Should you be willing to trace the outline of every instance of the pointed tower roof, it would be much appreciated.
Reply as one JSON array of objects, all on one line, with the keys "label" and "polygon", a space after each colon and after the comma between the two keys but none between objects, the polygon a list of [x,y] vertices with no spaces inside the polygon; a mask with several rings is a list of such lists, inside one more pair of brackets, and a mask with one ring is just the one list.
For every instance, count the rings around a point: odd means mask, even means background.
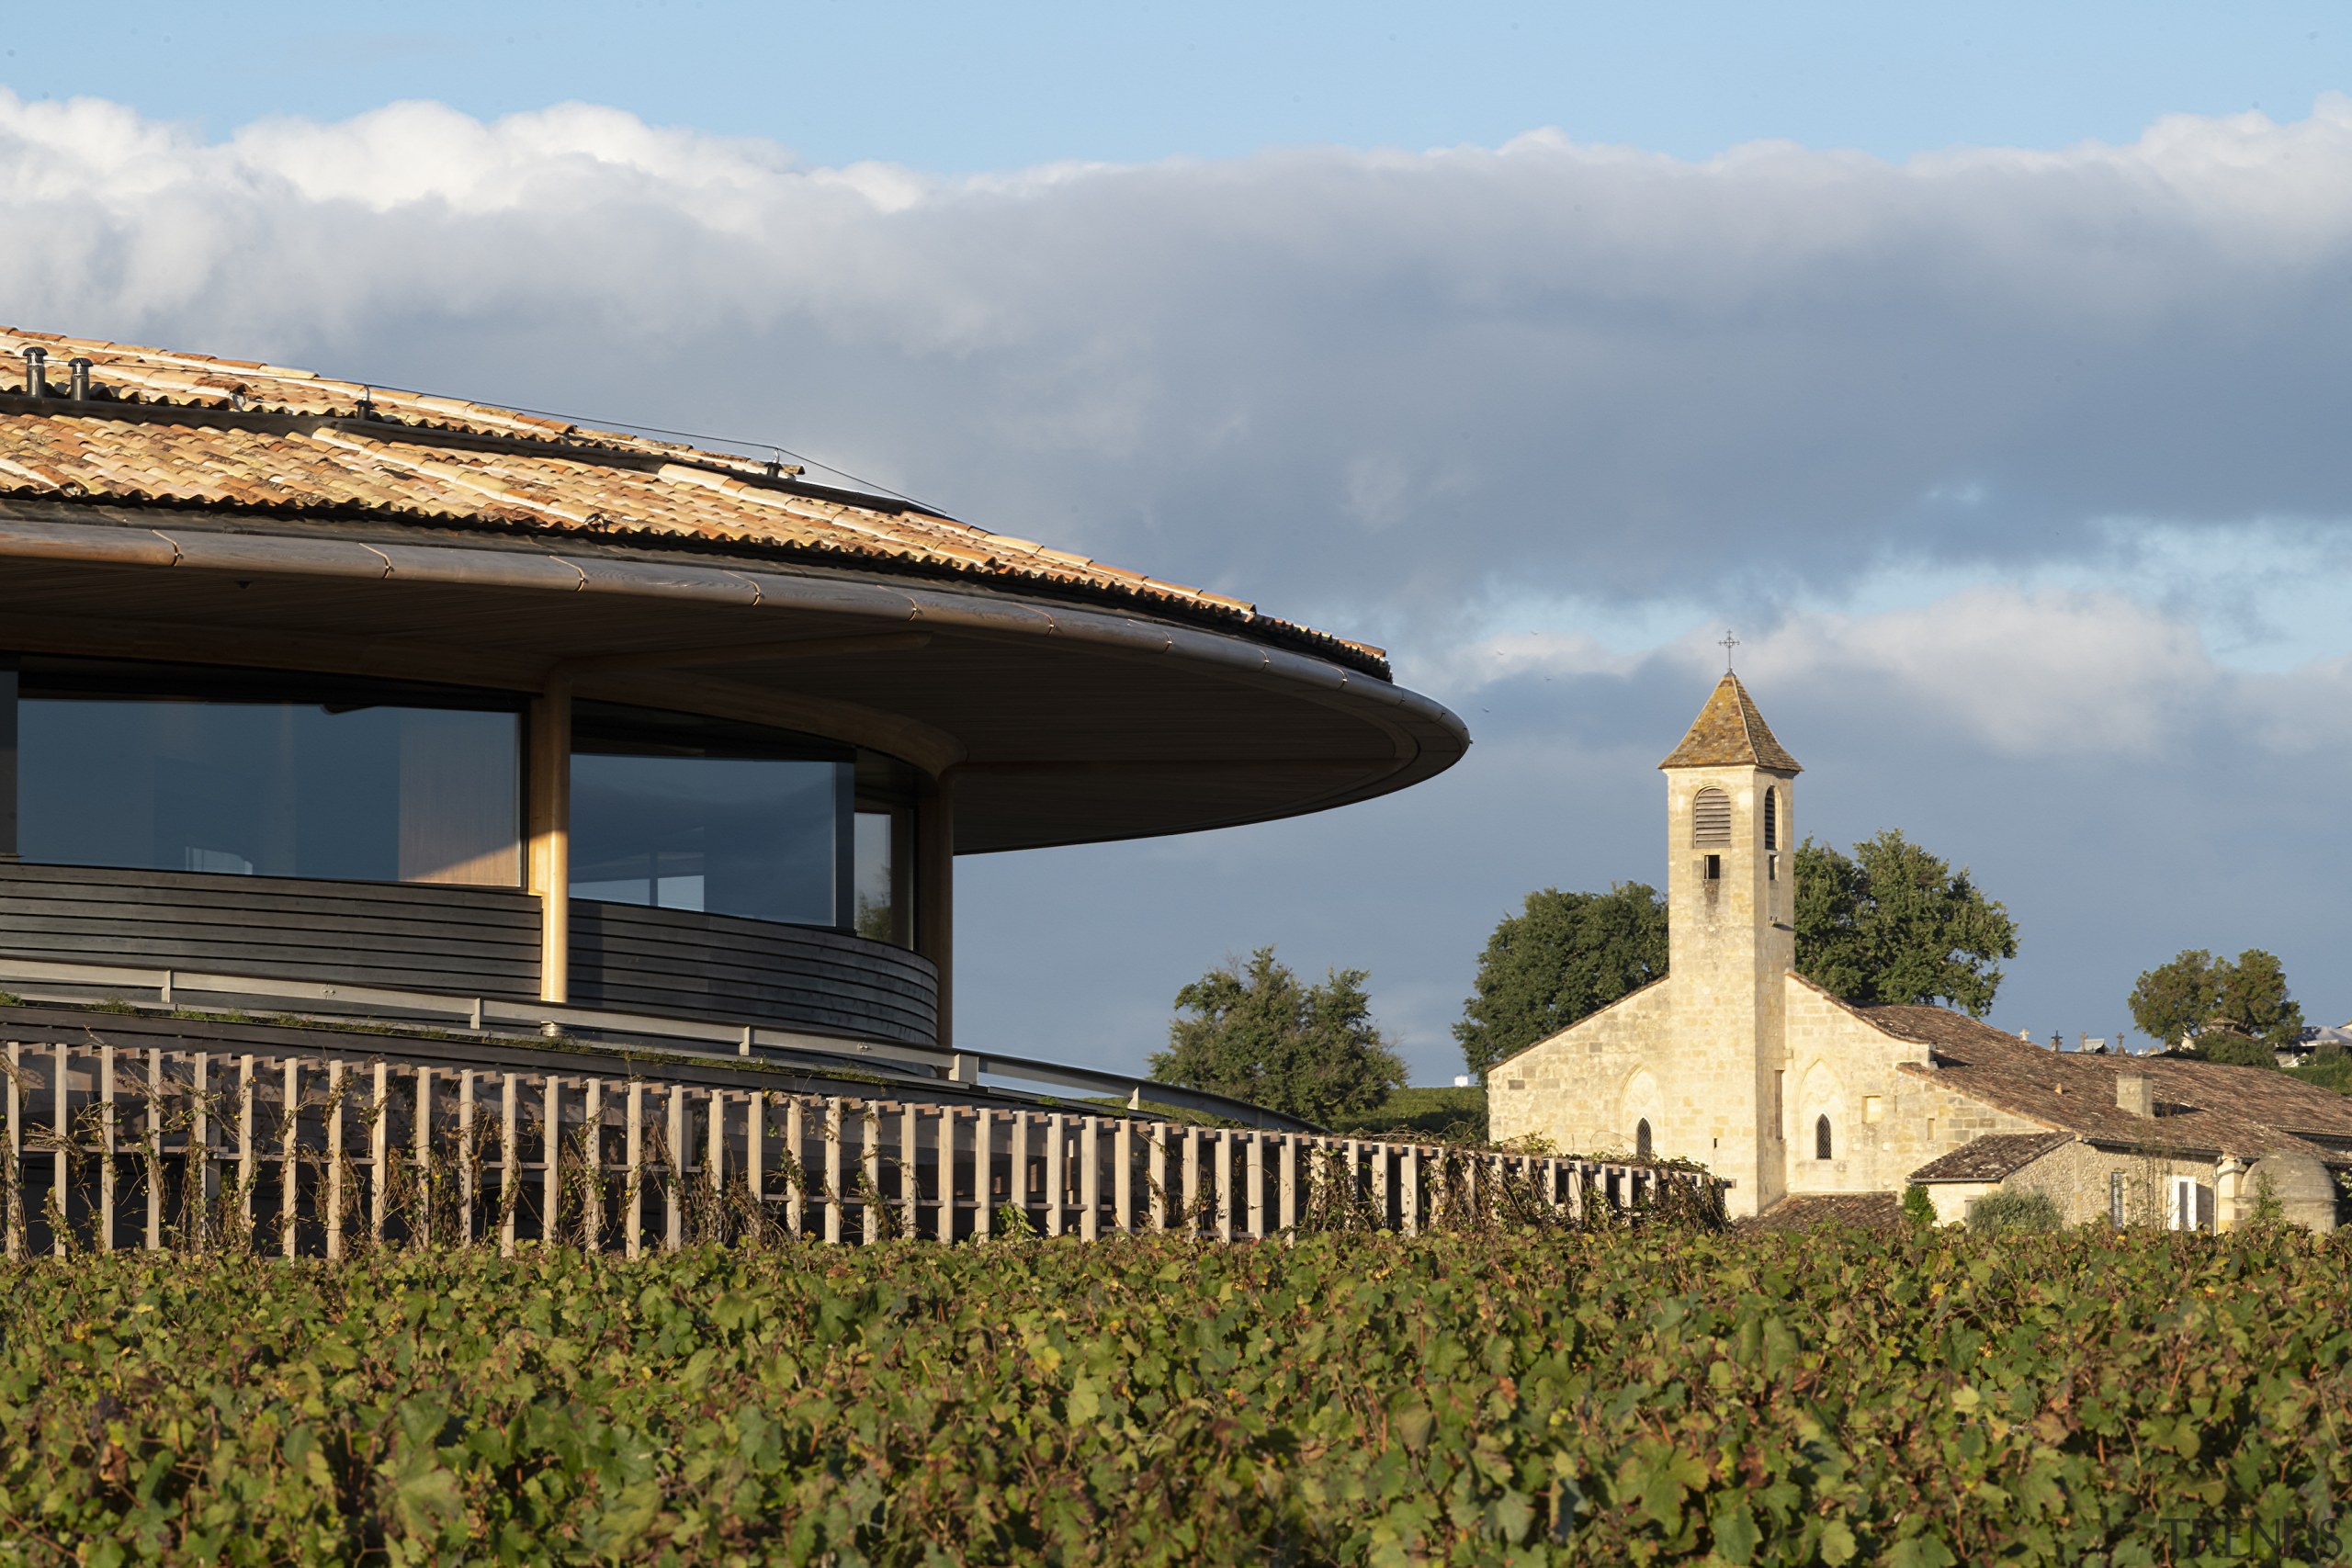
[{"label": "pointed tower roof", "polygon": [[1661,769],[1713,766],[1754,766],[1793,774],[1802,771],[1800,764],[1781,746],[1736,676],[1726,671],[1680,743],[1659,765]]}]

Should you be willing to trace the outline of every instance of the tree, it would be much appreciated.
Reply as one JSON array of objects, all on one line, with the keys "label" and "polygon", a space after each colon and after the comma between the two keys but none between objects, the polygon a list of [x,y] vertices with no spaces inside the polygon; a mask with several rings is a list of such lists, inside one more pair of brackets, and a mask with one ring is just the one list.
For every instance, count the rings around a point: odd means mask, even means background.
[{"label": "tree", "polygon": [[2184,950],[2165,964],[2139,976],[2129,1001],[2133,1017],[2142,1030],[2174,1048],[2191,1042],[2196,1054],[2207,1060],[2248,1066],[2276,1066],[2275,1048],[2291,1043],[2305,1024],[2300,1004],[2290,998],[2278,958],[2265,950],[2248,949],[2233,961],[2218,958],[2206,950]]},{"label": "tree", "polygon": [[1795,956],[1798,972],[1845,1001],[1864,1005],[1949,1003],[1980,1018],[1989,1010],[2003,974],[1994,961],[2017,955],[2017,929],[2003,905],[1984,897],[1964,867],[1958,871],[1893,829],[1856,844],[1851,858],[1807,838],[1795,852]]},{"label": "tree", "polygon": [[1225,1094],[1313,1122],[1373,1109],[1405,1081],[1405,1066],[1371,1019],[1363,970],[1331,970],[1322,984],[1303,987],[1270,946],[1255,951],[1246,967],[1230,959],[1178,992],[1168,1049],[1148,1058],[1152,1079]]},{"label": "tree", "polygon": [[1493,1066],[1665,975],[1668,962],[1666,902],[1651,886],[1623,882],[1605,894],[1565,893],[1550,887],[1527,895],[1521,913],[1506,917],[1495,929],[1480,958],[1474,991],[1453,1030],[1471,1072],[1482,1078]]}]

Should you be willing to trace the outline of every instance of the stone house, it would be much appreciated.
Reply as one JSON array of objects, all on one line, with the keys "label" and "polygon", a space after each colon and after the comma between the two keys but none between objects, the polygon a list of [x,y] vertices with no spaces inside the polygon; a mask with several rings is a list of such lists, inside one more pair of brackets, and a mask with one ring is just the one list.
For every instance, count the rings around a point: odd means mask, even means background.
[{"label": "stone house", "polygon": [[1794,973],[1795,761],[1777,740],[1737,677],[1726,672],[1682,740],[1666,759],[1669,974],[1498,1065],[1488,1073],[1490,1123],[1497,1138],[1542,1137],[1561,1147],[1691,1159],[1731,1181],[1727,1204],[1736,1218],[1926,1185],[1947,1220],[1996,1187],[2047,1191],[2066,1217],[2228,1228],[2251,1203],[2259,1176],[2300,1223],[2332,1229],[2336,1170],[2352,1169],[2352,1100],[2263,1069],[2050,1051],[1941,1007],[1849,1005]]}]

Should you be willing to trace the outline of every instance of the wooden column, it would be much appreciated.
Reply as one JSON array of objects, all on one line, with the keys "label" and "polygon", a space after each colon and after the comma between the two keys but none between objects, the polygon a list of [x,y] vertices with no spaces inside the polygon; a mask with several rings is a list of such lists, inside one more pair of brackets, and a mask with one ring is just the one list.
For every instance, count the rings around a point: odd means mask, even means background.
[{"label": "wooden column", "polygon": [[152,1046],[149,1050],[149,1079],[146,1112],[147,1156],[145,1248],[150,1251],[161,1251],[163,1245],[163,1199],[162,1189],[165,1077],[163,1050]]},{"label": "wooden column", "polygon": [[954,770],[950,768],[920,787],[917,799],[915,904],[916,951],[933,964],[937,972],[937,1045],[945,1049],[953,1044],[953,996]]},{"label": "wooden column", "polygon": [[328,1062],[328,1092],[322,1113],[325,1122],[325,1168],[322,1180],[326,1256],[330,1260],[342,1258],[343,1247],[344,1147],[343,1143],[345,1063],[337,1059]]},{"label": "wooden column", "polygon": [[111,1253],[115,1245],[115,1213],[117,1199],[117,1134],[115,1091],[115,1046],[103,1044],[100,1049],[100,1073],[99,1089],[101,1133],[100,1211],[97,1233],[99,1251]]},{"label": "wooden column", "polygon": [[24,1250],[25,1209],[20,1192],[23,1133],[21,1120],[19,1077],[22,1061],[21,1043],[10,1042],[6,1043],[7,1071],[4,1092],[6,1100],[8,1212],[0,1220],[7,1227],[6,1256],[12,1259],[22,1258]]},{"label": "wooden column", "polygon": [[54,1049],[55,1068],[53,1100],[53,1198],[60,1223],[52,1237],[52,1252],[59,1257],[67,1256],[73,1240],[68,1233],[70,1158],[72,1147],[70,1123],[70,1046],[61,1042]]},{"label": "wooden column", "polygon": [[569,830],[571,692],[569,676],[549,675],[542,694],[531,703],[526,774],[529,801],[528,886],[541,899],[540,999],[560,1005],[569,1001],[569,904],[570,860]]},{"label": "wooden column", "polygon": [[975,1212],[972,1234],[975,1239],[986,1239],[991,1235],[993,1217],[993,1187],[992,1179],[994,1111],[984,1106],[976,1110],[974,1133],[973,1187]]}]

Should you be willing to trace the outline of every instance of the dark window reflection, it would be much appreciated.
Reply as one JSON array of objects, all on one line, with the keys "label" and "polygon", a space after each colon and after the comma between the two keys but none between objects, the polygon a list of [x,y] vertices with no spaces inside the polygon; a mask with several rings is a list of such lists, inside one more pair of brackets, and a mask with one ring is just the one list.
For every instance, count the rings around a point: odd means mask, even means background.
[{"label": "dark window reflection", "polygon": [[19,853],[43,863],[283,876],[514,886],[519,883],[519,719],[514,713],[368,705],[341,710],[307,704],[28,697],[19,707]]},{"label": "dark window reflection", "polygon": [[837,923],[837,882],[852,774],[848,761],[791,758],[574,753],[571,775],[571,889],[574,897],[827,926]]}]

